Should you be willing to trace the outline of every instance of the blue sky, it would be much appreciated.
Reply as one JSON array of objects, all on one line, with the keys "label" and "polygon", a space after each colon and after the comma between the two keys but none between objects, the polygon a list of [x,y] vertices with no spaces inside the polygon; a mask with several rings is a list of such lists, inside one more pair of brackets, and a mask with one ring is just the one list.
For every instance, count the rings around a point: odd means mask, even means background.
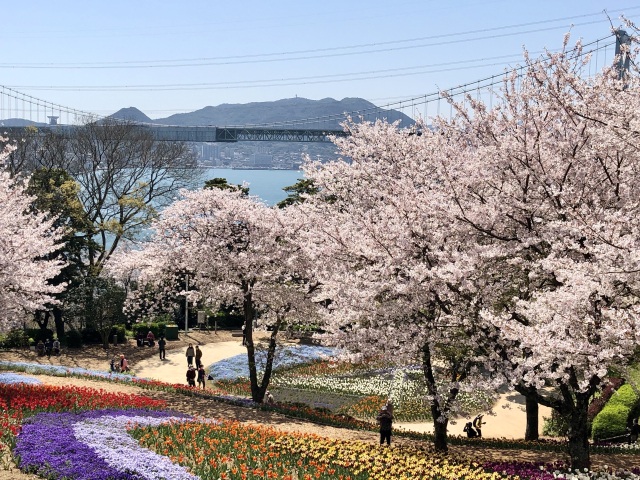
[{"label": "blue sky", "polygon": [[574,41],[581,37],[587,43],[610,34],[610,21],[603,12],[606,8],[615,26],[619,26],[621,13],[640,23],[640,3],[629,0],[398,0],[334,1],[285,0],[229,2],[206,0],[111,0],[102,2],[67,0],[10,2],[3,5],[2,52],[0,84],[48,101],[105,116],[121,108],[135,106],[154,119],[219,104],[268,101],[297,96],[311,99],[361,97],[380,105],[422,95],[497,74],[520,61],[524,45],[534,54],[561,47],[564,33],[571,30]]}]

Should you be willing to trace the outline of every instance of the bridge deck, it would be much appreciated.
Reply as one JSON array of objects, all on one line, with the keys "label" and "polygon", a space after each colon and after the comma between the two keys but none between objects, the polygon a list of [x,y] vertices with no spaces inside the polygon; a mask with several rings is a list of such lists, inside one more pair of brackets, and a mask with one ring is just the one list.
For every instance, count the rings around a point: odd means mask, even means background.
[{"label": "bridge deck", "polygon": [[[140,128],[148,129],[158,141],[209,142],[267,141],[278,142],[329,142],[331,136],[342,137],[348,134],[342,130],[320,129],[232,127],[198,126],[141,126]],[[65,125],[47,125],[35,127],[42,132],[52,131],[68,136],[72,130],[79,127]],[[13,137],[21,135],[27,127],[3,127],[1,131],[6,133]]]}]

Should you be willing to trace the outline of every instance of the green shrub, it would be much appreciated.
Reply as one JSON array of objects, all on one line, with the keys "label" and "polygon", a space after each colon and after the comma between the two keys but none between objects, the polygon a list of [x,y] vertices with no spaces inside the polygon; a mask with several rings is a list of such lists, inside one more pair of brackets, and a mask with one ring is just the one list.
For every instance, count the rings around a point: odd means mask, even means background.
[{"label": "green shrub", "polygon": [[65,335],[62,341],[67,347],[74,348],[80,348],[83,344],[82,335],[79,331],[75,330],[71,330],[66,332],[65,331]]},{"label": "green shrub", "polygon": [[140,332],[146,337],[149,331],[152,331],[157,340],[161,336],[165,336],[165,330],[167,323],[163,321],[162,322],[152,323],[141,323],[132,325],[132,330],[135,338]]},{"label": "green shrub", "polygon": [[608,403],[594,419],[592,426],[592,436],[594,440],[601,440],[625,434],[628,420],[630,415],[631,409],[625,405]]},{"label": "green shrub", "polygon": [[622,405],[630,409],[634,409],[638,403],[640,399],[640,397],[637,392],[631,384],[625,384],[618,389],[611,397],[607,404],[608,405]]},{"label": "green shrub", "polygon": [[211,328],[217,321],[217,327],[221,329],[240,329],[244,322],[244,316],[234,309],[228,308],[223,308],[209,317],[208,318],[208,324]]},{"label": "green shrub", "polygon": [[21,328],[17,328],[9,331],[3,341],[3,346],[9,348],[19,348],[29,346],[29,336],[25,330]]},{"label": "green shrub", "polygon": [[113,327],[112,327],[111,331],[109,335],[109,339],[111,342],[115,334],[116,336],[117,334],[117,339],[118,343],[124,343],[126,340],[126,329],[124,325],[117,325]]},{"label": "green shrub", "polygon": [[102,339],[99,332],[92,327],[88,327],[83,329],[79,332],[81,336],[82,340],[82,344],[88,345],[93,344],[102,344]]},{"label": "green shrub", "polygon": [[25,332],[28,338],[33,338],[36,343],[41,340],[44,342],[48,339],[53,338],[54,335],[52,330],[48,328],[43,330],[39,328],[26,328]]},{"label": "green shrub", "polygon": [[564,437],[568,435],[569,427],[569,423],[567,419],[559,414],[557,411],[553,410],[551,412],[551,417],[545,417],[544,421],[543,430],[543,436]]}]

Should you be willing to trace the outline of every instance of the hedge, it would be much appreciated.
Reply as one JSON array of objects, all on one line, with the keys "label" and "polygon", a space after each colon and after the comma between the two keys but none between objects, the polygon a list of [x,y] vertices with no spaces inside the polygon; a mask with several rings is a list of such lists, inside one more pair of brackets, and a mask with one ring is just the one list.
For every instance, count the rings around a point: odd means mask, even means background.
[{"label": "hedge", "polygon": [[618,389],[611,397],[607,405],[622,405],[627,407],[632,410],[636,405],[640,399],[637,391],[629,384],[625,384]]},{"label": "hedge", "polygon": [[640,397],[634,388],[630,384],[625,384],[616,391],[598,415],[594,418],[592,426],[592,437],[595,439],[604,439],[625,434],[627,426],[631,417],[637,410]]},{"label": "hedge", "polygon": [[592,425],[592,436],[594,440],[603,440],[625,434],[628,420],[631,410],[629,407],[622,405],[613,405],[607,404],[595,418]]},{"label": "hedge", "polygon": [[132,325],[132,330],[135,338],[140,332],[146,337],[149,331],[152,331],[156,339],[160,337],[165,335],[166,322],[160,322],[156,323],[140,323]]},{"label": "hedge", "polygon": [[588,418],[590,425],[593,421],[593,420],[600,412],[619,388],[625,383],[624,379],[615,377],[610,378],[605,387],[598,397],[594,398],[591,402],[588,409]]}]

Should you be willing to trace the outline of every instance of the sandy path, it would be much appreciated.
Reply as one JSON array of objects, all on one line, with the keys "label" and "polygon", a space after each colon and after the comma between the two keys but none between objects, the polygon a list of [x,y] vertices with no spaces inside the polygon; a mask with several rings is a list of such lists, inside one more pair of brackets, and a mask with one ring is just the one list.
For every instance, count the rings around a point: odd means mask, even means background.
[{"label": "sandy path", "polygon": [[[154,356],[140,361],[135,365],[135,372],[136,376],[172,383],[177,383],[186,384],[187,359],[185,353],[185,349],[167,351],[165,360],[160,360],[159,355]],[[240,340],[234,340],[200,345],[200,349],[203,351],[202,361],[206,368],[213,363],[241,354],[246,354],[246,347],[242,346]]]},{"label": "sandy path", "polygon": [[[491,412],[486,413],[483,419],[484,423],[482,430],[483,437],[492,438],[523,439],[526,426],[525,402],[523,396],[513,392],[509,392],[499,396],[498,400]],[[433,422],[407,423],[395,421],[394,426],[408,430],[433,433]],[[448,432],[453,435],[464,435],[463,429],[466,422],[473,419],[457,419],[454,424],[450,422]],[[551,409],[539,405],[539,421],[540,429],[544,424],[544,417],[551,417]]]}]

